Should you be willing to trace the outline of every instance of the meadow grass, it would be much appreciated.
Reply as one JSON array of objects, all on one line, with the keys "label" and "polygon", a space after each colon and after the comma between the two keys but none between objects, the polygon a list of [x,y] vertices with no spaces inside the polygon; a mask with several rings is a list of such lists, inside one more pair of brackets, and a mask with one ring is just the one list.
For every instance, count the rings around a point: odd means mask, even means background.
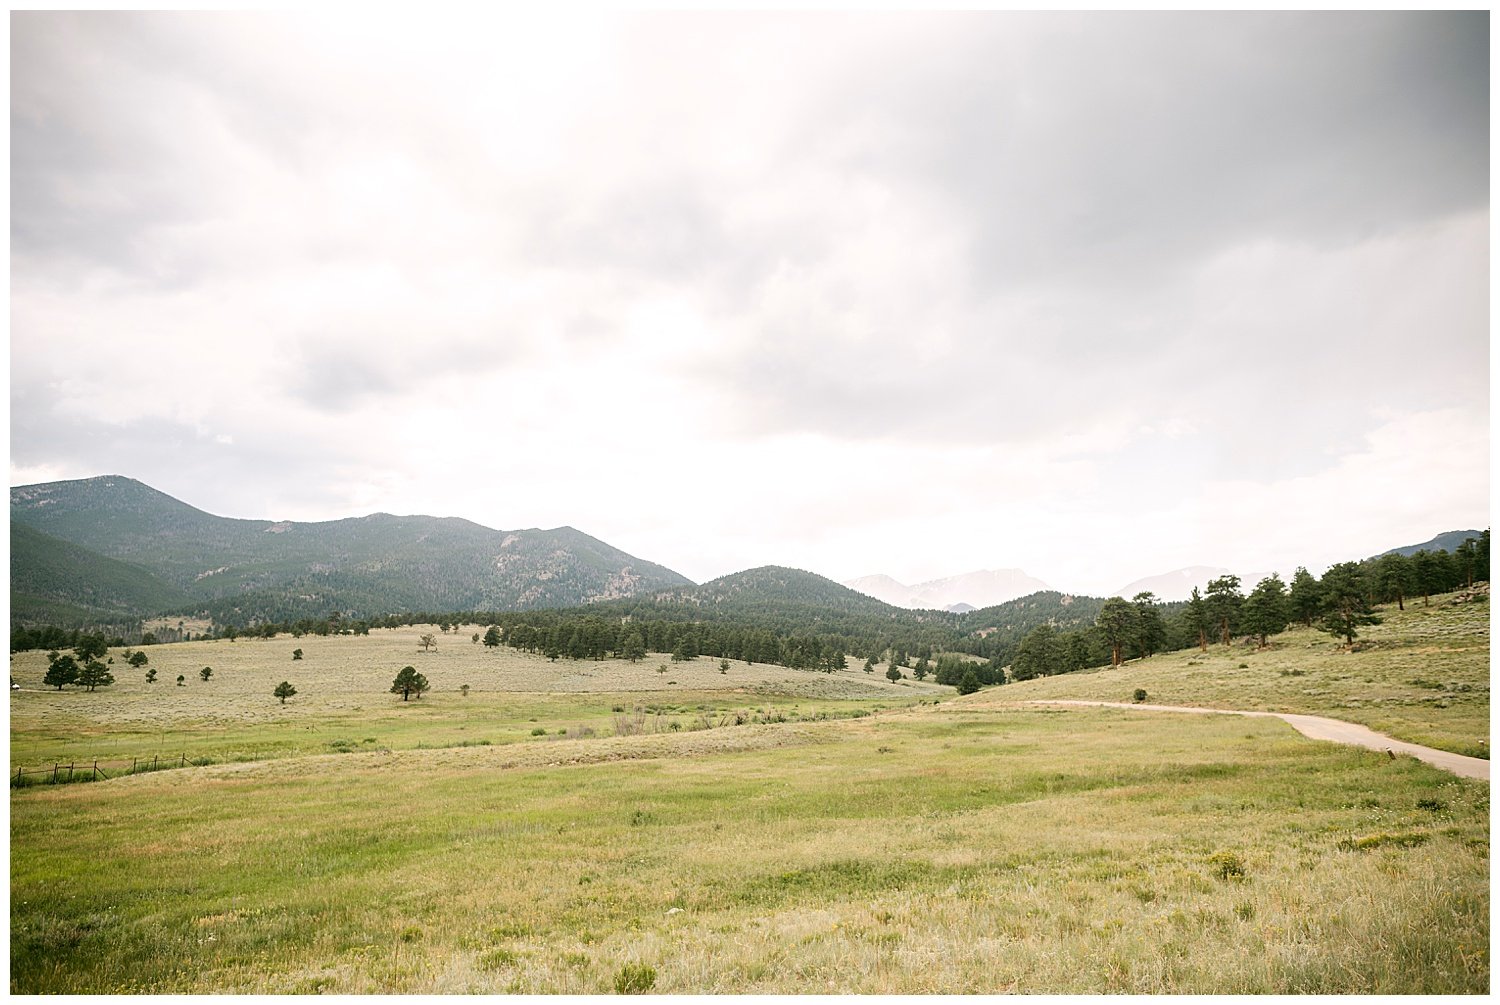
[{"label": "meadow grass", "polygon": [[[610,736],[622,714],[643,730],[693,729],[727,720],[797,719],[839,715],[951,695],[953,689],[908,680],[897,684],[856,669],[827,674],[735,661],[721,674],[719,660],[706,657],[675,664],[668,655],[654,654],[640,662],[558,660],[471,644],[472,626],[455,635],[440,635],[437,651],[420,653],[416,639],[431,626],[415,626],[358,636],[217,640],[145,647],[158,680],[147,685],[144,670],[125,667],[120,650],[113,650],[115,684],[91,693],[71,687],[60,691],[42,686],[47,655],[37,651],[12,655],[11,677],[25,689],[11,697],[11,770],[97,760],[111,771],[154,756],[210,761],[239,761],[362,749],[511,743],[585,732]],[[397,670],[416,665],[433,687],[421,700],[404,701],[388,692]],[[271,692],[281,680],[291,680],[299,692],[282,705]],[[198,675],[204,665],[215,671],[206,683]],[[292,650],[303,649],[303,660],[292,661]]]},{"label": "meadow grass", "polygon": [[[156,685],[116,657],[116,685],[92,694],[42,689],[43,653],[13,655],[12,764],[185,752],[213,765],[11,792],[11,990],[16,993],[613,992],[1481,993],[1488,988],[1488,787],[1403,758],[1306,740],[1278,721],[1015,705],[1018,698],[1074,697],[1124,701],[1140,686],[1157,702],[1326,713],[1451,750],[1488,731],[1487,606],[1435,603],[1372,627],[1360,652],[1342,653],[1326,636],[1289,632],[1270,650],[1193,651],[953,698],[952,689],[850,670],[827,674],[713,660],[556,663],[441,635],[438,653],[417,652],[418,627],[354,637],[224,641],[149,647]],[[419,666],[435,690],[406,703],[386,690],[404,664]],[[284,707],[269,692],[284,678],[300,689]]]},{"label": "meadow grass", "polygon": [[1134,714],[1115,710],[986,709],[966,699],[857,719],[502,747],[396,751],[210,767],[12,792],[12,992],[610,992],[627,966],[654,970],[654,992],[830,993],[1031,992],[1481,993],[1488,987],[1487,788],[1411,760],[1305,741],[1279,722]]},{"label": "meadow grass", "polygon": [[1454,603],[1453,594],[1432,598],[1431,607],[1408,601],[1404,613],[1391,604],[1380,609],[1382,624],[1362,628],[1353,653],[1330,635],[1300,626],[1273,637],[1267,650],[1251,644],[1211,645],[1207,653],[1194,649],[1133,660],[1116,669],[1107,668],[1028,681],[985,693],[995,700],[1083,699],[1130,702],[1137,687],[1145,690],[1151,703],[1317,714],[1356,722],[1398,739],[1476,757],[1488,758],[1490,669],[1489,602]]}]

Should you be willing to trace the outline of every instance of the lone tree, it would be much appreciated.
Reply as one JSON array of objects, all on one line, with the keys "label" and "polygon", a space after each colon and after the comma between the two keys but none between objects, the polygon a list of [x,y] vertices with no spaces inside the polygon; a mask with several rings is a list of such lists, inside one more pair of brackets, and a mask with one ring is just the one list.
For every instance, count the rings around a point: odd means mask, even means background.
[{"label": "lone tree", "polygon": [[283,705],[286,699],[296,694],[298,690],[287,681],[283,681],[273,690],[273,695],[279,698]]},{"label": "lone tree", "polygon": [[153,667],[146,672],[145,679],[148,684],[156,682],[157,676],[157,672]]},{"label": "lone tree", "polygon": [[148,655],[140,651],[136,651],[129,654],[127,658],[129,665],[135,668],[139,668],[146,665],[149,661]]},{"label": "lone tree", "polygon": [[1333,635],[1343,637],[1346,645],[1352,645],[1359,626],[1379,624],[1381,619],[1376,616],[1367,599],[1362,574],[1357,562],[1343,562],[1330,567],[1324,575],[1322,581],[1324,603],[1323,610],[1323,629]]},{"label": "lone tree", "polygon": [[100,686],[108,686],[115,681],[106,664],[96,659],[89,659],[84,661],[78,673],[77,682],[91,692]]},{"label": "lone tree", "polygon": [[437,641],[436,636],[432,633],[425,633],[419,636],[419,645],[423,652],[437,649]]},{"label": "lone tree", "polygon": [[199,675],[202,680],[206,682],[210,679],[214,672],[212,668],[207,665],[200,670]]},{"label": "lone tree", "polygon": [[292,661],[299,661],[303,659],[303,650],[299,648],[292,651]]},{"label": "lone tree", "polygon": [[420,699],[422,693],[430,689],[427,679],[412,666],[406,666],[399,671],[391,686],[390,693],[397,693],[402,695],[404,701],[408,701],[413,693]]},{"label": "lone tree", "polygon": [[903,675],[896,665],[892,664],[886,672],[887,678],[893,682],[902,679]]},{"label": "lone tree", "polygon": [[49,660],[49,666],[43,681],[44,685],[52,686],[60,691],[63,687],[77,682],[79,678],[80,668],[74,656],[53,651],[48,654]]},{"label": "lone tree", "polygon": [[176,679],[177,686],[185,686],[185,676],[180,674],[179,674]]},{"label": "lone tree", "polygon": [[483,637],[483,644],[489,648],[495,648],[501,645],[501,633],[497,626],[492,625],[488,628]]}]

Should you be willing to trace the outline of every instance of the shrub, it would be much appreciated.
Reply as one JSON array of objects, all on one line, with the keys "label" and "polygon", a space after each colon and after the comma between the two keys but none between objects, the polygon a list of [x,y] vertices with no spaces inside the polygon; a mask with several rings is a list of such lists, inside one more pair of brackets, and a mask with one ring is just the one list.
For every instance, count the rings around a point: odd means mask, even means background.
[{"label": "shrub", "polygon": [[657,973],[654,968],[643,964],[625,964],[614,976],[614,989],[616,994],[643,994],[648,992],[656,985]]},{"label": "shrub", "polygon": [[1142,688],[1137,688],[1134,692],[1133,697],[1134,703],[1142,703],[1147,699],[1148,695],[1146,690]]},{"label": "shrub", "polygon": [[542,727],[537,727],[532,729],[530,735],[537,736],[545,735],[547,731]]},{"label": "shrub", "polygon": [[1247,875],[1243,860],[1234,852],[1222,851],[1216,853],[1209,858],[1209,864],[1213,867],[1215,875],[1222,880],[1237,880],[1242,879]]}]

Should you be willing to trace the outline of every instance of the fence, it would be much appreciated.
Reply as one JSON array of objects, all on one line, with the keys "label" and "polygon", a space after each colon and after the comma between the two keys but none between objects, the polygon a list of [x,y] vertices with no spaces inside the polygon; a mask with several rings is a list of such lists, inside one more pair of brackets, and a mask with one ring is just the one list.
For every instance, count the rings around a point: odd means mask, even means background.
[{"label": "fence", "polygon": [[[172,768],[171,759],[155,755],[150,760],[133,758],[129,769],[119,768],[113,777],[94,760],[90,765],[79,766],[76,761],[65,766],[57,762],[51,768],[29,769],[18,768],[10,783],[12,788],[48,784],[63,784],[92,781],[131,774],[144,773]],[[185,769],[187,761],[184,753],[180,755],[177,767]]]}]

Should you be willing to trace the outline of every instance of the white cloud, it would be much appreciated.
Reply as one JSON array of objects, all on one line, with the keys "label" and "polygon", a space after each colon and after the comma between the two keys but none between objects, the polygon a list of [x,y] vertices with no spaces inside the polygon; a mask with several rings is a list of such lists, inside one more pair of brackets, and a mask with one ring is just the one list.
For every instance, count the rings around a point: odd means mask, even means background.
[{"label": "white cloud", "polygon": [[13,87],[12,482],[122,472],[226,515],[332,519],[374,509],[464,516],[499,527],[569,524],[699,579],[774,560],[844,578],[880,570],[911,582],[983,567],[1018,566],[1066,588],[1103,590],[1174,565],[1314,563],[1481,521],[1489,499],[1470,455],[1487,450],[1488,227],[1484,64],[1462,17],[1176,18],[670,15],[466,23],[266,15],[17,15]]}]

